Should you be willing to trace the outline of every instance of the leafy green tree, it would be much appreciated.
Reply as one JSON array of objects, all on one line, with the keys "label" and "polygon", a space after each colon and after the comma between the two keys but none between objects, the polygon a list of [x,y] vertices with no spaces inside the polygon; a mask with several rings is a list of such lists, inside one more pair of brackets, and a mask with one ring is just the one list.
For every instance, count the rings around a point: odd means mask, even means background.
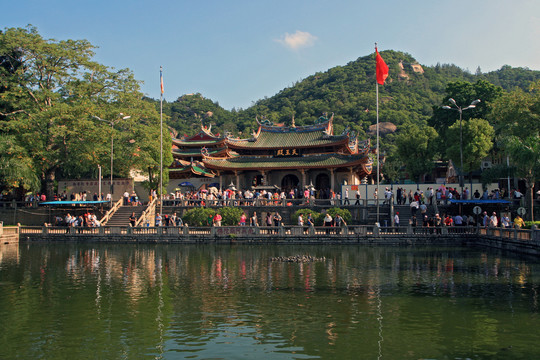
[{"label": "leafy green tree", "polygon": [[[443,104],[450,105],[449,99],[454,99],[458,106],[465,108],[475,100],[480,99],[481,101],[474,107],[462,112],[462,119],[465,120],[473,118],[482,118],[486,119],[491,110],[492,103],[503,94],[503,89],[484,80],[478,80],[475,84],[463,81],[458,81],[449,83],[446,88],[446,95],[443,100]],[[440,136],[441,141],[441,149],[445,149],[449,144],[446,135],[446,131],[459,117],[456,111],[449,111],[439,106],[434,107],[434,114],[429,121],[429,124],[434,127]]]},{"label": "leafy green tree", "polygon": [[398,155],[404,165],[410,179],[418,182],[422,175],[431,171],[434,166],[434,160],[437,154],[436,147],[438,136],[437,132],[432,127],[426,126],[419,126],[412,124],[408,124],[396,137],[395,143],[396,143]]},{"label": "leafy green tree", "polygon": [[[486,119],[471,119],[462,122],[463,146],[463,165],[464,169],[459,170],[463,172],[470,172],[479,168],[480,161],[487,156],[493,147],[493,143],[495,132],[493,128]],[[460,166],[461,147],[460,136],[460,125],[458,120],[447,130],[447,141],[448,145],[446,149],[446,154],[448,158],[452,159],[456,166]]]},{"label": "leafy green tree", "polygon": [[510,157],[512,162],[516,168],[516,174],[525,180],[529,200],[531,221],[534,221],[534,194],[535,184],[540,178],[540,139],[538,134],[533,134],[524,139],[513,136],[505,138],[505,148]]},{"label": "leafy green tree", "polygon": [[39,191],[39,179],[34,171],[32,159],[29,157],[25,148],[18,144],[16,138],[11,135],[0,135],[0,192],[7,190],[18,189],[20,194],[24,194],[25,191]]},{"label": "leafy green tree", "polygon": [[492,120],[499,131],[498,137],[503,145],[503,150],[510,158],[511,165],[516,169],[516,175],[524,179],[527,187],[527,196],[530,207],[530,212],[531,220],[534,220],[534,200],[533,202],[535,183],[540,180],[540,81],[535,82],[537,83],[532,84],[528,92],[517,89],[500,98],[494,105],[492,116]]},{"label": "leafy green tree", "polygon": [[[61,40],[45,39],[39,35],[36,28],[30,26],[26,28],[9,28],[0,34],[0,56],[4,65],[0,67],[1,84],[8,84],[1,94],[1,102],[10,106],[0,106],[0,125],[5,132],[16,137],[18,143],[25,147],[28,154],[32,154],[33,169],[42,182],[42,189],[50,195],[57,177],[82,177],[94,175],[98,164],[108,164],[110,156],[110,136],[114,135],[117,140],[114,175],[126,176],[133,165],[143,169],[148,166],[154,166],[157,159],[154,140],[159,117],[154,106],[144,101],[138,83],[129,70],[114,71],[92,60],[94,47],[87,40]],[[92,114],[111,121],[117,119],[119,112],[131,115],[130,121],[118,125],[111,134],[110,126],[92,119]],[[132,156],[134,147],[140,156]],[[169,147],[165,154],[170,154]]]}]

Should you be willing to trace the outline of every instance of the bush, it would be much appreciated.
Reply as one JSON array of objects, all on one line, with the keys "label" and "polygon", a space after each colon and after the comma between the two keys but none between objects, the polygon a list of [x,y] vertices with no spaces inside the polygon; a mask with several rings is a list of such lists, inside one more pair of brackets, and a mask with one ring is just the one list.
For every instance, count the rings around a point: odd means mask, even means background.
[{"label": "bush", "polygon": [[307,215],[311,213],[315,226],[321,226],[324,216],[321,214],[309,209],[301,209],[292,214],[291,218],[291,222],[294,226],[298,224],[298,218],[300,214],[302,214],[304,219],[304,225],[307,225]]},{"label": "bush", "polygon": [[219,212],[222,217],[222,224],[225,226],[237,226],[240,220],[241,215],[245,212],[240,208],[236,207],[224,207],[219,210]]},{"label": "bush", "polygon": [[540,227],[540,221],[526,221],[525,220],[523,229],[531,229],[532,225],[536,225],[539,229]]},{"label": "bush", "polygon": [[338,208],[334,207],[327,210],[327,211],[333,219],[334,218],[339,214],[345,221],[349,225],[352,219],[352,216],[349,210],[345,209]]},{"label": "bush", "polygon": [[216,211],[212,209],[202,207],[198,207],[189,210],[184,214],[183,219],[184,223],[193,226],[208,226],[208,218],[215,215]]}]

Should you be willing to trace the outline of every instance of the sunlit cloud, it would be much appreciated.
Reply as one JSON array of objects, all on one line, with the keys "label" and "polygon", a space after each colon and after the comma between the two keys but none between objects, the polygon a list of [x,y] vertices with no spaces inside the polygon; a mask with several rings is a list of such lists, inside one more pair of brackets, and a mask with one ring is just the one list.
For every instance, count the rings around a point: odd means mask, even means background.
[{"label": "sunlit cloud", "polygon": [[286,47],[295,50],[305,47],[313,46],[318,37],[313,35],[308,32],[305,32],[297,30],[294,34],[285,33],[285,35],[280,39],[275,40]]}]

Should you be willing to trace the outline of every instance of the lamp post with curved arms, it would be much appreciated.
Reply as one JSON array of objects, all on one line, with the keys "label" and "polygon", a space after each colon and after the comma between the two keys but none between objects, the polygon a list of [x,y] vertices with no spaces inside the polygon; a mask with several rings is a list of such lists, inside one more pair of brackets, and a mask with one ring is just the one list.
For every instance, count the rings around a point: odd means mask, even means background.
[{"label": "lamp post with curved arms", "polygon": [[458,111],[459,115],[460,133],[460,173],[459,178],[461,190],[461,195],[463,195],[464,180],[463,177],[463,148],[462,125],[462,115],[463,111],[470,109],[475,108],[477,104],[482,101],[479,99],[472,101],[470,105],[464,108],[457,105],[456,101],[452,98],[450,98],[449,101],[453,106],[453,107],[445,105],[446,106],[442,106],[442,109],[449,110],[453,110]]},{"label": "lamp post with curved arms", "polygon": [[130,118],[132,116],[124,116],[124,114],[123,113],[119,113],[119,117],[113,120],[106,120],[101,118],[97,116],[91,116],[96,120],[108,123],[111,127],[111,150],[110,181],[111,206],[112,206],[113,188],[113,179],[114,145],[114,125],[121,120],[126,120]]}]

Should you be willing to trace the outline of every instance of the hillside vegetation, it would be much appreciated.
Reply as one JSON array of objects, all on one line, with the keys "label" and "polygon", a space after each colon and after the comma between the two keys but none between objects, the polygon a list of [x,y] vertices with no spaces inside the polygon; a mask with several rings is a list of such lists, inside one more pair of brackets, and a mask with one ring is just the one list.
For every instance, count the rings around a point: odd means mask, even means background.
[{"label": "hillside vegetation", "polygon": [[[324,72],[314,74],[281,91],[272,97],[259,100],[247,109],[224,110],[217,102],[205,98],[202,94],[185,95],[172,102],[164,103],[164,111],[170,118],[168,123],[180,136],[198,131],[200,122],[211,123],[215,132],[227,132],[247,136],[256,127],[255,116],[264,117],[276,123],[290,124],[293,116],[297,125],[312,124],[322,113],[335,113],[335,133],[341,132],[346,126],[357,132],[360,138],[366,138],[369,126],[376,123],[375,60],[373,55],[367,55],[345,65],[334,67]],[[380,52],[389,67],[390,74],[384,86],[379,86],[380,111],[379,118],[381,122],[393,122],[398,128],[398,133],[404,124],[426,125],[434,113],[434,109],[439,108],[445,99],[448,84],[455,82],[473,82],[484,81],[508,91],[517,88],[527,90],[531,83],[540,79],[540,71],[504,66],[499,70],[484,74],[478,68],[475,75],[465,71],[454,65],[421,66],[422,72],[414,71],[413,66],[419,63],[410,55],[402,52],[389,50]]]}]

